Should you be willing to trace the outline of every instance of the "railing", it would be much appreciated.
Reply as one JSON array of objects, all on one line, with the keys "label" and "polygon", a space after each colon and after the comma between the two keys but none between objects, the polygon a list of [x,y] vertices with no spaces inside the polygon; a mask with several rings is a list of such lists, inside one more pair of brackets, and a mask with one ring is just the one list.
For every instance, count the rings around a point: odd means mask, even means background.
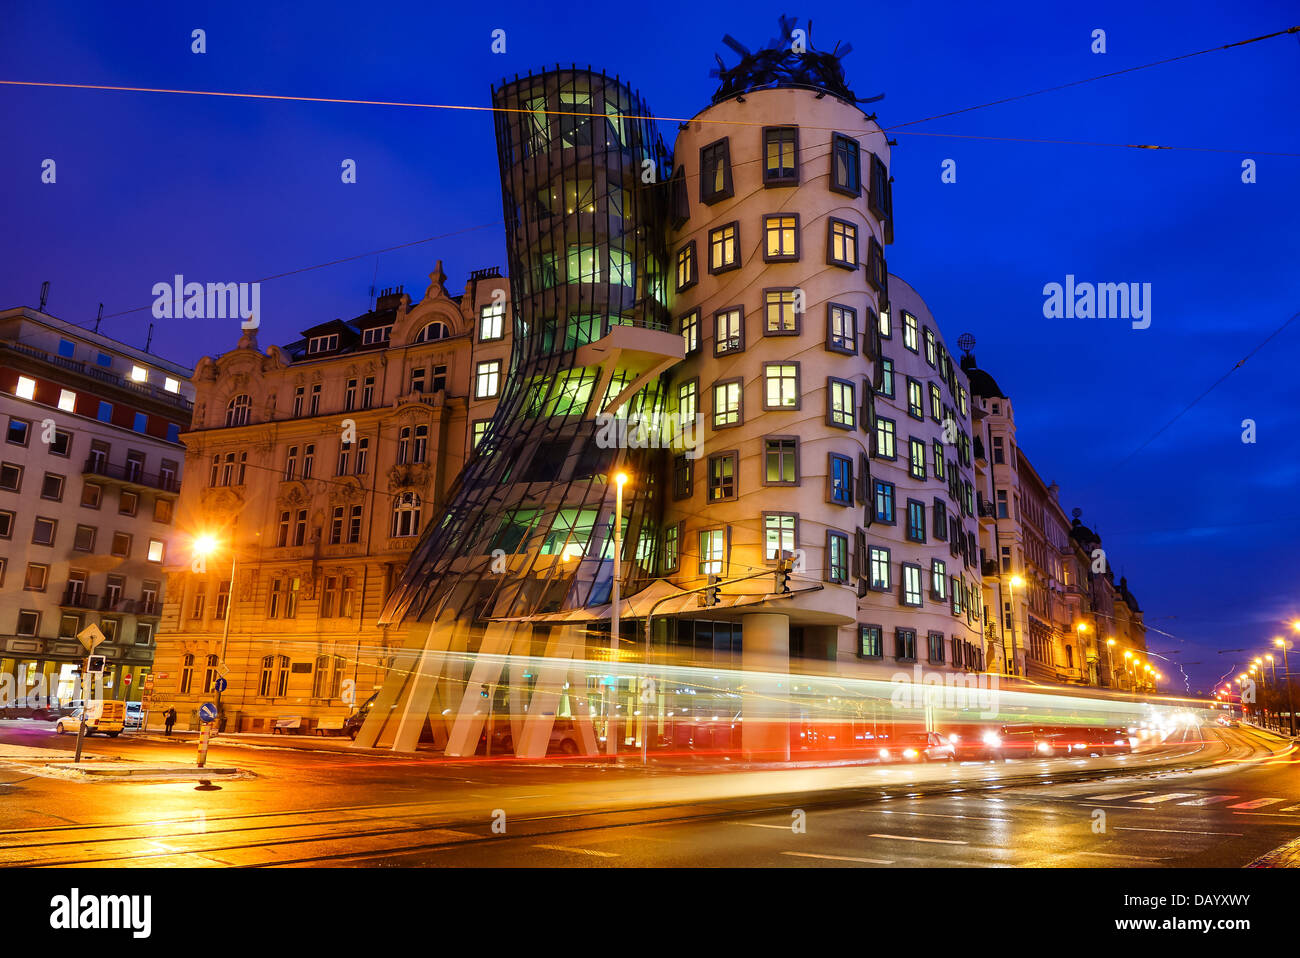
[{"label": "railing", "polygon": [[156,400],[187,410],[193,410],[193,402],[176,393],[172,393],[148,383],[137,383],[125,378],[110,370],[52,354],[28,345],[11,342],[2,344],[11,349],[50,364],[64,368],[117,387],[144,394]]},{"label": "railing", "polygon": [[141,616],[147,616],[156,617],[161,615],[162,604],[158,599],[150,600],[142,598],[134,601],[134,614]]},{"label": "railing", "polygon": [[75,589],[70,586],[66,586],[59,604],[64,607],[92,610],[96,608],[99,599],[97,595],[86,594],[83,589]]},{"label": "railing", "polygon": [[993,518],[997,518],[995,505],[981,500],[978,504],[978,512],[981,517]]},{"label": "railing", "polygon": [[981,566],[981,572],[984,577],[996,577],[999,575],[998,562],[995,560],[985,560]]},{"label": "railing", "polygon": [[152,474],[146,473],[130,464],[124,466],[109,464],[106,459],[92,456],[86,460],[82,474],[91,474],[173,493],[179,491],[179,481],[174,474]]}]

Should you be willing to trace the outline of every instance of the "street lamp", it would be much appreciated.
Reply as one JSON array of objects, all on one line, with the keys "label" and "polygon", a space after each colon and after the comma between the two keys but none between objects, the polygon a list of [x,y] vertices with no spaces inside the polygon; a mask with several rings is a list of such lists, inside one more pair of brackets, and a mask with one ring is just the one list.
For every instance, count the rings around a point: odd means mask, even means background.
[{"label": "street lamp", "polygon": [[[232,528],[230,585],[224,617],[222,640],[218,657],[219,664],[223,667],[227,648],[230,624],[233,611],[235,592],[236,551],[233,545],[233,526]],[[218,540],[210,534],[202,534],[194,540],[193,550],[196,557],[204,561],[218,550]],[[222,731],[222,691],[219,685],[216,692],[216,705],[218,717],[218,732]]]},{"label": "street lamp", "polygon": [[[628,480],[628,475],[621,471],[615,474],[616,498],[613,535],[614,539],[613,576],[611,598],[611,619],[610,652],[611,667],[616,666],[620,627],[620,584],[621,572],[623,488]],[[617,721],[616,709],[617,699],[617,676],[614,676],[615,681],[611,689],[611,708],[606,730],[606,749],[608,755],[615,755],[617,751],[616,733]]]},{"label": "street lamp", "polygon": [[[1292,694],[1292,684],[1289,669],[1288,653],[1289,646],[1283,638],[1277,637],[1274,641],[1276,646],[1282,649],[1284,661],[1284,675],[1286,679],[1290,734],[1294,737],[1296,733],[1295,716]],[[1300,622],[1293,622],[1293,627],[1300,632]]]},{"label": "street lamp", "polygon": [[[1015,657],[1017,642],[1015,629],[1016,615],[1014,592],[1015,588],[1024,586],[1024,579],[1018,575],[1012,575],[1008,581],[1011,610],[1012,636],[1012,658],[1008,663],[1008,674],[1019,674],[1018,667],[1018,661]],[[1006,655],[1006,651],[1004,646],[1004,658]]]},{"label": "street lamp", "polygon": [[1106,639],[1108,664],[1110,668],[1112,684],[1116,683],[1116,673],[1114,660],[1113,649],[1116,644],[1116,640],[1112,637]]}]

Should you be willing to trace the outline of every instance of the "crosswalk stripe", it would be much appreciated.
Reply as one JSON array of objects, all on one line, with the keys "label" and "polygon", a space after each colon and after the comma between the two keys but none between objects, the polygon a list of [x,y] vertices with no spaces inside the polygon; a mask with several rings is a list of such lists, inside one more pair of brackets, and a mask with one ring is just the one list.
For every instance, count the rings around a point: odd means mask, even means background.
[{"label": "crosswalk stripe", "polygon": [[1166,802],[1181,798],[1188,798],[1193,797],[1196,793],[1169,793],[1162,795],[1153,795],[1153,796],[1135,800],[1139,804],[1154,804]]},{"label": "crosswalk stripe", "polygon": [[1207,796],[1192,800],[1178,803],[1181,806],[1206,806],[1229,801],[1240,797],[1237,795],[1216,795],[1214,796]]},{"label": "crosswalk stripe", "polygon": [[1262,798],[1227,806],[1228,808],[1237,809],[1254,809],[1286,800],[1283,798]]},{"label": "crosswalk stripe", "polygon": [[1116,795],[1108,794],[1085,797],[1084,801],[1114,801],[1129,798],[1136,796],[1152,794],[1149,790],[1144,790]]}]

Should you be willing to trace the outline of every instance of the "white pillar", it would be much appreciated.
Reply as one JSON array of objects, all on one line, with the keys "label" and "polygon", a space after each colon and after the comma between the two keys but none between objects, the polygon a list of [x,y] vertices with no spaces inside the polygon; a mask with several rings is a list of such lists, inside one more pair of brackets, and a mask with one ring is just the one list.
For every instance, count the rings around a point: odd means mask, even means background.
[{"label": "white pillar", "polygon": [[790,687],[789,682],[789,616],[781,613],[753,613],[742,616],[742,668],[747,672],[773,673],[771,677],[744,677],[748,689],[742,699],[742,744],[745,752],[760,760],[783,761],[789,760]]}]

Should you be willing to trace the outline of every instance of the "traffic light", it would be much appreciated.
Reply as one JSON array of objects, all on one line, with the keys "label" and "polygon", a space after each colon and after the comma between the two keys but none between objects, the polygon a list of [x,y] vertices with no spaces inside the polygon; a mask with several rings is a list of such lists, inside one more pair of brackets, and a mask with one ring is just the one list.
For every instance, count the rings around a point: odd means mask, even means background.
[{"label": "traffic light", "polygon": [[102,655],[90,655],[87,660],[87,673],[103,673],[105,670],[106,657]]},{"label": "traffic light", "polygon": [[793,566],[793,558],[787,553],[783,553],[780,559],[774,575],[775,581],[774,594],[789,594],[791,590],[789,585]]},{"label": "traffic light", "polygon": [[705,591],[699,594],[699,605],[703,607],[708,607],[720,604],[720,592],[719,577],[715,575],[708,575],[708,585]]}]

